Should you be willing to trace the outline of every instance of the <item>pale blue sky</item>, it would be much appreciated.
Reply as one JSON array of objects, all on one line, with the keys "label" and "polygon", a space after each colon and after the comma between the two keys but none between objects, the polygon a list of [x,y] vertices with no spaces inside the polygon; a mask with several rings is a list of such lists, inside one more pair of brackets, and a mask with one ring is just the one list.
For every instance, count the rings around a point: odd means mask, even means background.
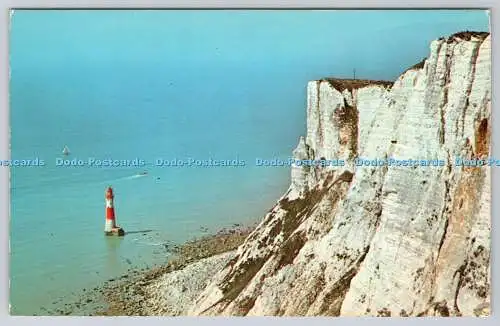
[{"label": "pale blue sky", "polygon": [[327,74],[350,74],[354,65],[359,73],[368,77],[394,79],[401,70],[427,55],[429,42],[433,39],[466,29],[488,31],[488,20],[485,10],[444,10],[400,11],[394,10],[360,11],[322,11],[318,10],[272,11],[185,11],[181,10],[167,11],[138,10],[134,11],[69,11],[49,10],[44,11],[17,11],[13,18],[11,39],[13,60],[35,65],[67,62],[120,63],[170,62],[172,66],[223,67],[242,65],[261,67],[280,66],[292,68],[297,65]]}]

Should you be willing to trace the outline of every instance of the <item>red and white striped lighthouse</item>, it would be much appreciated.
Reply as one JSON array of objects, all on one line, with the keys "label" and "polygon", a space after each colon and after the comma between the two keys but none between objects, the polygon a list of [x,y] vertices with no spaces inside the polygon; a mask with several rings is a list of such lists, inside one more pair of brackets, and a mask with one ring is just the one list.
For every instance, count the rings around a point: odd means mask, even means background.
[{"label": "red and white striped lighthouse", "polygon": [[123,229],[117,226],[116,223],[115,213],[114,206],[114,195],[113,190],[110,185],[105,192],[106,213],[106,217],[105,228],[104,230],[106,235],[116,235],[120,236],[124,235]]}]

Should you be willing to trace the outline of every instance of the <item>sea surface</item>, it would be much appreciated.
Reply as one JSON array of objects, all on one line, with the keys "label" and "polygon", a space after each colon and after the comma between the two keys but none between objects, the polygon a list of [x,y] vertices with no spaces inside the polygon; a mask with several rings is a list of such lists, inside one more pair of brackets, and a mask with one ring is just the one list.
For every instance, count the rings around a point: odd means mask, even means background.
[{"label": "sea surface", "polygon": [[[287,88],[261,87],[266,81],[257,77],[242,79],[236,73],[232,78],[220,74],[187,76],[181,71],[169,71],[143,65],[139,67],[65,67],[27,72],[13,69],[11,85],[11,159],[42,159],[46,165],[37,167],[16,167],[11,169],[11,310],[13,314],[45,314],[43,309],[69,301],[84,288],[92,287],[107,279],[123,274],[128,269],[166,263],[169,254],[163,244],[178,243],[204,234],[203,226],[214,232],[221,228],[258,221],[289,186],[289,169],[285,167],[260,167],[255,164],[256,158],[289,157],[303,126],[293,124],[303,120],[305,108],[302,87],[298,87],[296,95],[287,94]],[[114,188],[117,223],[129,233],[123,238],[110,238],[103,235],[104,221],[104,191],[109,184]],[[156,160],[189,159],[243,160],[246,166],[228,167],[156,167]],[[80,159],[86,162],[92,157],[96,159],[145,160],[147,165],[143,167],[57,166],[57,159]],[[66,144],[72,153],[66,158],[60,153]]]}]

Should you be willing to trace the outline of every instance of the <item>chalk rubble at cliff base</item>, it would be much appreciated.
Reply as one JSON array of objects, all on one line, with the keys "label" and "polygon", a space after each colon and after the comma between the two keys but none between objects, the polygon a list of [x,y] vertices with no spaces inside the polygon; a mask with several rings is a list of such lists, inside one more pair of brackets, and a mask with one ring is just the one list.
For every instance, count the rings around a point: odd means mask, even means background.
[{"label": "chalk rubble at cliff base", "polygon": [[173,316],[186,315],[192,303],[208,284],[212,276],[226,265],[235,255],[235,250],[225,253],[206,258],[194,263],[188,265],[183,269],[165,274],[159,278],[152,284],[145,288],[145,297],[146,299],[144,315],[162,315]]},{"label": "chalk rubble at cliff base", "polygon": [[[428,58],[406,71],[394,82],[325,79],[309,82],[307,90],[307,134],[300,139],[294,154],[295,159],[344,159],[345,167],[292,167],[290,188],[236,251],[215,257],[159,279],[149,287],[153,314],[224,315],[295,315],[458,316],[488,315],[490,299],[490,167],[453,167],[454,157],[485,157],[489,155],[491,127],[491,76],[490,37],[488,33],[466,32],[432,41]],[[353,162],[357,156],[372,157],[444,158],[446,165],[429,168],[387,167],[356,167]]]}]

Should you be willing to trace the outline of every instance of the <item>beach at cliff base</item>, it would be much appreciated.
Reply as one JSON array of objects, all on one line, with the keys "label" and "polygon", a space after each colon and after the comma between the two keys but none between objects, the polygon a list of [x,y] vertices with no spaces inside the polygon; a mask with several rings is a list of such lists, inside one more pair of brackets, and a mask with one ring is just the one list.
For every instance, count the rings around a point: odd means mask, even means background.
[{"label": "beach at cliff base", "polygon": [[237,248],[255,228],[255,226],[241,226],[237,224],[230,228],[225,228],[214,234],[191,240],[183,244],[174,246],[171,250],[172,256],[167,264],[147,269],[132,270],[126,274],[107,281],[102,285],[89,289],[83,289],[78,301],[60,304],[54,309],[46,309],[48,315],[54,314],[71,316],[144,316],[157,315],[172,316],[183,315],[196,296],[205,288],[212,276],[233,258]]}]

